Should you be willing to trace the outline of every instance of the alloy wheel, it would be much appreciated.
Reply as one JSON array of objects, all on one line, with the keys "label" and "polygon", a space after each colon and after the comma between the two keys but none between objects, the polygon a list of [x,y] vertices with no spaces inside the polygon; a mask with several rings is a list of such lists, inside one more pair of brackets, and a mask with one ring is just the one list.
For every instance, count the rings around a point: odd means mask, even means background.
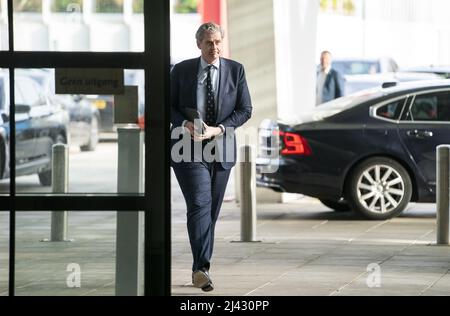
[{"label": "alloy wheel", "polygon": [[405,183],[400,173],[390,166],[381,164],[377,164],[369,167],[361,174],[357,182],[357,193],[360,204],[368,210],[368,211],[376,213],[388,213],[394,210],[402,201],[405,195]]}]

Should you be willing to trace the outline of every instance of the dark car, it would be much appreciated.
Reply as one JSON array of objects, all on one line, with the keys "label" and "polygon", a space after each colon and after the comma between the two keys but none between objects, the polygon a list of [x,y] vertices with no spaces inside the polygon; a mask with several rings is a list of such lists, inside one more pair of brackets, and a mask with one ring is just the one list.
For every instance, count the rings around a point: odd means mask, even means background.
[{"label": "dark car", "polygon": [[402,212],[409,202],[436,202],[436,146],[450,143],[450,80],[441,81],[404,83],[392,88],[367,90],[326,103],[318,107],[304,123],[289,125],[267,120],[260,125],[260,150],[257,162],[257,182],[259,186],[269,187],[277,191],[299,193],[318,198],[326,205],[335,210],[353,209],[370,219],[386,219],[396,216]]},{"label": "dark car", "polygon": [[[68,136],[67,132],[68,120],[68,113],[58,106],[55,106],[43,92],[38,83],[27,77],[16,73],[15,80],[15,99],[16,153],[16,176],[38,174],[39,178],[41,184],[46,186],[51,185],[52,161],[52,146],[57,143],[67,143]],[[10,127],[9,104],[9,75],[5,72],[0,72],[0,111],[1,115],[0,126],[0,179],[9,177],[10,172],[9,164]]]},{"label": "dark car", "polygon": [[22,69],[15,72],[29,77],[38,82],[41,86],[44,92],[48,94],[50,101],[56,106],[61,106],[69,112],[69,121],[70,145],[79,146],[81,151],[93,151],[97,147],[99,136],[99,124],[100,116],[99,111],[85,96],[77,95],[56,95],[55,92],[54,73],[52,70],[38,69]]}]

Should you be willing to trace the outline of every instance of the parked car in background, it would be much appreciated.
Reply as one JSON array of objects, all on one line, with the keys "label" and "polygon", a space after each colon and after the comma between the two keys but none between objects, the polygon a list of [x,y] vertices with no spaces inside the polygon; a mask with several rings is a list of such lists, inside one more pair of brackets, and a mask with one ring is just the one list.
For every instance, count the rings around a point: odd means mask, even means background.
[{"label": "parked car in background", "polygon": [[448,144],[450,139],[450,80],[403,83],[386,89],[366,90],[334,100],[316,108],[303,123],[290,125],[268,120],[264,121],[260,127],[260,149],[257,162],[257,184],[281,192],[299,193],[318,198],[325,205],[336,210],[353,210],[370,219],[382,220],[396,216],[402,212],[410,202],[434,202],[436,198],[436,147],[442,144]]},{"label": "parked car in background", "polygon": [[344,77],[344,95],[351,94],[361,90],[372,88],[380,88],[384,85],[394,84],[404,82],[416,81],[423,80],[437,80],[442,78],[436,74],[430,73],[408,72],[396,72],[394,73],[385,73],[357,75],[348,75]]},{"label": "parked car in background", "polygon": [[429,80],[442,79],[437,74],[408,71],[399,71],[399,68],[396,62],[392,58],[384,57],[386,58],[369,59],[355,58],[337,59],[333,60],[332,67],[341,73],[344,83],[344,96],[361,90],[378,87],[380,88],[384,85],[396,83],[420,80]]},{"label": "parked car in background", "polygon": [[[16,176],[38,174],[41,185],[51,186],[52,172],[52,146],[57,143],[67,143],[69,137],[68,133],[69,115],[61,106],[54,104],[44,92],[37,82],[26,76],[16,72],[15,79],[15,123],[16,131],[15,135],[16,143]],[[10,128],[9,97],[9,76],[7,72],[1,70],[0,75],[0,112],[1,116],[0,123],[0,179],[8,178],[10,174],[9,165]]]},{"label": "parked car in background", "polygon": [[333,59],[332,64],[332,68],[338,71],[342,76],[349,75],[362,75],[366,74],[387,73],[397,72],[399,68],[396,62],[392,58],[386,57],[374,59],[366,58],[339,58]]},{"label": "parked car in background", "polygon": [[450,66],[436,66],[430,65],[432,66],[417,67],[413,67],[404,69],[403,71],[409,71],[423,73],[430,73],[441,76],[442,78],[446,79],[450,79]]},{"label": "parked car in background", "polygon": [[79,95],[67,95],[55,94],[54,71],[52,70],[38,69],[20,69],[15,72],[29,77],[37,81],[40,85],[45,93],[47,93],[51,102],[57,106],[61,106],[69,112],[69,116],[70,122],[69,126],[70,138],[70,145],[79,147],[81,151],[94,151],[97,145],[99,138],[99,122],[100,116],[99,111],[85,96]]}]

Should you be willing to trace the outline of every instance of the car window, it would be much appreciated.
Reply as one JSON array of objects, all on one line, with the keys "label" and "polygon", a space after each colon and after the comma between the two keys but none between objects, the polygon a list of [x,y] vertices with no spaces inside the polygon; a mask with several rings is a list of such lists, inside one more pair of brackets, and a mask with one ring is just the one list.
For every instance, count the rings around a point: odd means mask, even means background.
[{"label": "car window", "polygon": [[405,103],[405,99],[401,99],[388,104],[382,106],[377,109],[376,114],[379,117],[394,120],[398,120],[400,117],[404,103]]},{"label": "car window", "polygon": [[32,106],[37,105],[40,103],[40,93],[38,84],[31,80],[32,79],[24,78],[17,78],[16,83],[19,88],[19,89],[22,93],[23,101],[24,102],[20,103],[16,100],[16,104],[23,104]]},{"label": "car window", "polygon": [[416,121],[429,121],[450,122],[450,92],[438,92],[440,93],[435,93],[420,95],[416,96],[416,97],[408,112],[407,120]]},{"label": "car window", "polygon": [[334,61],[332,64],[332,68],[336,70],[340,73],[346,75],[371,74],[378,73],[380,72],[380,67],[378,63],[374,61]]},{"label": "car window", "polygon": [[0,109],[3,110],[5,108],[6,104],[6,98],[5,91],[6,87],[5,86],[4,81],[1,77],[0,80]]},{"label": "car window", "polygon": [[380,97],[383,95],[383,91],[377,88],[374,88],[357,92],[353,94],[339,98],[333,100],[322,104],[305,113],[301,113],[300,117],[303,122],[315,121],[319,121],[361,104]]},{"label": "car window", "polygon": [[15,97],[14,95],[15,100],[15,104],[22,105],[28,105],[24,99],[21,91],[18,87],[17,83],[16,82],[15,89]]},{"label": "car window", "polygon": [[390,69],[391,67],[390,71],[393,72],[397,72],[399,67],[398,66],[396,62],[394,60],[390,59],[389,64],[390,62]]}]

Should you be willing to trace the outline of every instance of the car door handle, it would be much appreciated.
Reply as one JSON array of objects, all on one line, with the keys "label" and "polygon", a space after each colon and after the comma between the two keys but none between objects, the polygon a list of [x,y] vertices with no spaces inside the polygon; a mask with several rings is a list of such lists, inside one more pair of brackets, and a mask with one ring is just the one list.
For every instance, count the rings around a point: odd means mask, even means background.
[{"label": "car door handle", "polygon": [[414,137],[420,139],[428,138],[433,137],[433,133],[432,131],[428,131],[410,130],[406,132],[409,137]]}]

